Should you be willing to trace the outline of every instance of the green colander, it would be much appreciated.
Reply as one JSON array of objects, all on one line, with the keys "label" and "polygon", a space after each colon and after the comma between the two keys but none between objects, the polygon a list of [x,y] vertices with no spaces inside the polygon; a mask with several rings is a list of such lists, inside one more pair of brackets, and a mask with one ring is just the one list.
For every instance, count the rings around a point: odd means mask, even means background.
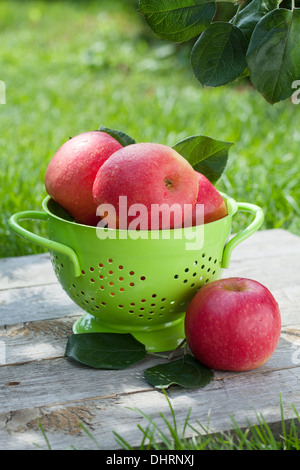
[{"label": "green colander", "polygon": [[[263,222],[264,217],[262,209],[254,204],[239,202],[222,193],[229,215],[215,222],[188,228],[135,233],[124,230],[116,230],[87,226],[75,223],[52,198],[46,197],[43,202],[43,211],[25,211],[14,214],[9,220],[9,227],[23,238],[49,250],[56,275],[63,288],[71,299],[86,312],[73,326],[74,333],[103,332],[130,333],[146,346],[147,350],[155,352],[173,350],[184,338],[184,316],[188,304],[199,289],[207,283],[220,278],[224,267],[228,268],[232,251],[237,245],[259,229]],[[251,212],[255,217],[248,227],[230,239],[232,218],[239,210]],[[39,236],[23,228],[18,222],[27,219],[39,219],[47,222],[49,239]]]}]

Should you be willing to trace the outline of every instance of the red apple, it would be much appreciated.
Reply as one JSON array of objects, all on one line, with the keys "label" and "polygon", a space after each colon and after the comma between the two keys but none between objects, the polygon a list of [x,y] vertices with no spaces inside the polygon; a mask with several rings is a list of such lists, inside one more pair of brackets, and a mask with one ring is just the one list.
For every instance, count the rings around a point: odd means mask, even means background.
[{"label": "red apple", "polygon": [[204,223],[208,223],[222,218],[227,215],[227,210],[226,205],[221,195],[215,187],[202,173],[196,172],[198,177],[199,187],[197,201],[195,206],[193,210],[192,221],[193,226],[197,225],[197,212],[199,211],[200,216],[203,214],[201,205],[203,204],[204,214]]},{"label": "red apple", "polygon": [[199,362],[212,369],[232,371],[244,371],[256,368],[264,364],[274,352],[280,336],[281,326],[280,310],[277,303],[270,291],[260,283],[254,280],[236,277],[214,281],[202,287],[191,301],[186,312],[185,325],[186,339],[190,349]]},{"label": "red apple", "polygon": [[[183,226],[185,219],[191,216],[193,206],[196,202],[198,190],[198,178],[190,163],[173,149],[165,145],[153,143],[138,143],[129,145],[116,152],[102,165],[97,174],[93,187],[94,202],[102,211],[101,215],[105,215],[104,220],[110,228],[147,230],[165,229]],[[112,206],[116,212],[105,210],[105,205]]]},{"label": "red apple", "polygon": [[45,187],[48,194],[59,204],[74,218],[76,222],[88,225],[95,225],[99,219],[96,215],[96,208],[93,201],[92,190],[93,183],[97,173],[102,164],[116,151],[123,147],[118,141],[105,132],[97,131],[91,131],[76,136],[70,139],[60,147],[51,160],[47,168],[45,176]]}]

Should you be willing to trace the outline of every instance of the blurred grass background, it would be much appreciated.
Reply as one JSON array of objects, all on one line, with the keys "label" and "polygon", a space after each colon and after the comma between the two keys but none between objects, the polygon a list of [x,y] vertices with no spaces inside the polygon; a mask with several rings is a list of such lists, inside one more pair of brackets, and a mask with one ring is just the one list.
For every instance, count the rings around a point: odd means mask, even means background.
[{"label": "blurred grass background", "polygon": [[[7,221],[11,214],[24,210],[39,210],[45,194],[44,176],[47,165],[56,150],[71,136],[97,128],[101,125],[126,132],[138,141],[156,142],[171,145],[190,135],[201,134],[236,143],[231,149],[228,164],[224,174],[217,184],[217,188],[226,192],[237,200],[257,203],[264,208],[266,218],[263,228],[285,228],[300,236],[300,159],[298,155],[300,143],[300,105],[294,105],[290,100],[271,106],[244,81],[216,89],[203,89],[194,77],[189,62],[191,43],[178,45],[157,39],[138,11],[136,0],[29,1],[1,0],[0,5],[0,79],[6,83],[6,105],[0,105],[0,257],[37,253],[44,250],[24,241],[9,231]],[[245,225],[245,218],[237,215],[232,230],[237,231]],[[45,234],[44,222],[37,222],[30,225],[35,232]]]}]

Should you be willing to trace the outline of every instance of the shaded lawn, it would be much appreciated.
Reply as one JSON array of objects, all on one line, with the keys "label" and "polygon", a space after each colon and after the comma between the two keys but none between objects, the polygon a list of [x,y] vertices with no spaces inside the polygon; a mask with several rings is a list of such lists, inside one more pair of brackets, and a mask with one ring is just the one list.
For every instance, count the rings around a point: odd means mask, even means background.
[{"label": "shaded lawn", "polygon": [[[0,257],[37,253],[43,250],[22,240],[8,231],[7,220],[10,215],[20,210],[39,210],[44,196],[44,174],[48,163],[54,153],[69,137],[85,131],[97,129],[101,125],[122,130],[139,141],[158,142],[171,145],[190,135],[205,134],[217,139],[231,141],[236,144],[231,148],[228,166],[217,187],[237,199],[259,204],[265,209],[266,218],[263,228],[284,228],[300,235],[300,187],[299,183],[300,107],[288,101],[271,106],[245,82],[215,89],[203,89],[193,76],[189,63],[190,44],[179,46],[157,39],[145,24],[136,7],[137,2],[128,0],[100,1],[25,1],[5,0],[0,3],[1,67],[0,79],[6,82],[6,105],[0,105],[0,199],[1,203],[0,224]],[[247,217],[237,216],[232,230],[236,231],[245,225]],[[38,233],[45,234],[43,222],[27,224]]]}]

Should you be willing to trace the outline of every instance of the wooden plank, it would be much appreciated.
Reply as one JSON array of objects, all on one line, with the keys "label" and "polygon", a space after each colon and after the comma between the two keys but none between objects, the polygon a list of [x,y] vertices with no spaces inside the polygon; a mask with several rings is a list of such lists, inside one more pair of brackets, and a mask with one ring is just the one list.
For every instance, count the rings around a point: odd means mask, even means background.
[{"label": "wooden plank", "polygon": [[[61,356],[42,360],[33,358],[27,362],[10,364],[1,366],[1,392],[0,413],[36,406],[50,405],[107,396],[112,394],[133,393],[151,390],[151,386],[147,384],[143,376],[143,370],[165,360],[158,357],[149,356],[134,366],[121,371],[101,370],[93,369]],[[225,380],[235,377],[245,377],[244,381],[255,374],[258,385],[266,374],[282,370],[299,368],[299,361],[292,361],[295,357],[293,345],[285,339],[281,339],[280,343],[273,355],[266,364],[250,372],[237,373],[231,372],[216,372],[215,381]],[[216,385],[207,385],[208,390]],[[273,386],[279,392],[276,382]],[[223,404],[225,409],[227,404]]]},{"label": "wooden plank", "polygon": [[52,284],[46,285],[4,290],[0,292],[0,325],[12,325],[19,322],[30,321],[62,317],[69,315],[83,314],[85,312],[73,302],[66,293],[58,282]]},{"label": "wooden plank", "polygon": [[300,254],[300,237],[286,230],[280,229],[268,229],[264,230],[260,230],[256,232],[247,239],[238,245],[233,251],[233,259],[244,260],[248,258],[263,259],[271,257],[276,257],[282,255],[287,255]]},{"label": "wooden plank", "polygon": [[[143,376],[145,368],[160,362],[161,358],[151,356],[125,371],[94,370],[63,357],[67,338],[72,331],[72,324],[78,317],[79,309],[68,297],[56,280],[48,255],[35,255],[11,260],[0,260],[0,312],[0,363],[1,379],[0,390],[0,449],[34,449],[34,443],[46,446],[36,419],[39,417],[53,448],[60,449],[69,448],[73,445],[77,448],[93,448],[94,444],[79,427],[78,422],[83,422],[104,449],[118,449],[112,431],[117,431],[133,445],[138,445],[142,437],[136,425],[148,423],[139,415],[126,407],[139,408],[153,417],[165,431],[166,426],[159,416],[160,411],[171,418],[165,397],[146,382]],[[281,395],[283,399],[285,419],[294,417],[291,403],[299,410],[300,404],[300,325],[299,321],[300,273],[298,268],[300,257],[300,238],[280,230],[259,232],[234,250],[230,268],[224,272],[223,277],[235,275],[254,278],[268,286],[279,303],[283,321],[282,335],[276,351],[265,365],[253,371],[241,373],[215,372],[214,380],[204,389],[190,390],[173,387],[168,392],[176,414],[179,428],[183,426],[190,406],[192,408],[191,425],[198,420],[205,426],[209,417],[211,431],[223,431],[232,428],[231,414],[239,426],[247,426],[247,418],[253,423],[257,421],[257,413],[261,413],[271,426],[278,426],[281,420],[279,401]],[[188,427],[188,435],[192,436],[192,430]]]},{"label": "wooden plank", "polygon": [[[61,357],[63,357],[68,337],[72,332],[73,323],[80,317],[76,315],[62,318],[21,323],[13,325],[8,325],[0,327],[0,348],[2,348],[2,362],[0,349],[0,364],[4,365],[22,363],[38,360]],[[294,324],[290,323],[283,326],[282,331],[284,333],[283,338],[296,344],[299,339],[297,335],[300,335],[300,324]],[[281,364],[283,358],[285,353],[281,347],[280,352],[275,352],[274,364]],[[277,354],[282,356],[277,358]],[[282,366],[286,367],[285,362]]]},{"label": "wooden plank", "polygon": [[[55,278],[49,258],[45,255],[39,255],[24,265],[24,269],[20,269],[22,279],[25,283],[25,275],[26,269],[34,268],[35,278],[32,273],[28,275],[28,281],[31,285],[16,288],[16,283],[21,281],[13,277],[11,284],[13,288],[0,290],[0,324],[11,325],[23,321],[30,321],[62,317],[68,315],[74,315],[81,314],[81,309],[72,302]],[[292,317],[286,321],[297,322],[297,305],[299,297],[300,271],[300,253],[297,253],[297,247],[300,243],[300,238],[287,233],[287,238],[292,238],[289,246],[293,246],[292,254],[288,255],[280,254],[275,256],[274,253],[266,258],[257,258],[256,253],[266,253],[269,245],[266,238],[270,231],[257,233],[257,240],[263,240],[259,248],[256,243],[257,250],[251,250],[254,255],[241,259],[239,253],[234,251],[231,262],[230,267],[223,272],[223,277],[239,276],[252,278],[260,282],[270,289],[277,301],[283,305],[283,309],[291,313]],[[38,284],[42,281],[45,282],[45,274],[41,276],[39,270],[52,273],[49,277],[49,284]],[[1,268],[5,265],[10,273],[14,272],[13,268],[9,269],[9,264],[7,259]],[[8,274],[4,285],[8,284],[12,274]],[[278,243],[278,235],[283,235],[281,230],[280,234],[276,234]],[[15,266],[15,258],[11,266]],[[295,237],[298,243],[294,242]]]},{"label": "wooden plank", "polygon": [[5,258],[0,258],[0,290],[4,290],[6,289],[42,285],[58,282],[52,267],[49,254],[45,253],[46,254],[33,255],[17,257]]},{"label": "wooden plank", "polygon": [[[116,383],[116,373],[111,374],[112,381],[106,382],[106,389],[110,394],[100,395],[109,374],[96,371],[94,377],[98,375],[98,394],[95,395],[96,390],[90,380],[81,385],[82,379],[81,372],[76,368],[71,379],[68,374],[63,382],[56,381],[53,375],[49,373],[49,394],[43,397],[34,395],[34,399],[27,399],[25,404],[26,395],[22,395],[22,405],[36,402],[36,406],[12,409],[0,414],[0,448],[31,449],[34,442],[43,445],[43,440],[36,417],[40,417],[41,422],[54,449],[63,449],[73,445],[77,448],[93,448],[93,444],[80,429],[78,422],[82,422],[97,440],[103,449],[119,448],[112,435],[115,430],[133,446],[138,446],[142,437],[136,425],[141,424],[146,427],[147,421],[138,414],[128,408],[138,408],[151,417],[167,432],[166,426],[159,417],[160,411],[171,420],[170,411],[165,399],[160,392],[153,389],[136,390],[138,379],[136,372],[127,373],[124,379],[127,383],[119,382],[118,392],[114,393],[113,383]],[[233,429],[232,416],[240,427],[246,427],[251,423],[257,423],[257,417],[262,413],[272,429],[280,423],[280,393],[282,398],[285,419],[295,418],[291,403],[299,410],[300,402],[299,384],[300,376],[300,366],[286,369],[261,372],[230,374],[218,380],[214,380],[208,387],[196,390],[184,390],[174,387],[168,391],[176,416],[178,428],[182,429],[189,409],[192,409],[190,423],[201,431],[198,422],[207,427],[209,421],[209,430],[217,432]],[[56,399],[60,395],[59,390],[66,386],[70,401],[51,403],[51,387],[55,385],[58,392]],[[37,389],[37,381],[45,376],[38,374],[34,379],[28,380],[27,387],[28,391]],[[79,386],[86,391],[82,400],[74,389]],[[10,394],[14,395],[19,385],[10,385]],[[188,427],[187,436],[192,437],[195,433]],[[90,393],[90,385],[95,392]],[[55,361],[49,361],[52,366]],[[89,379],[94,375],[89,374]]]},{"label": "wooden plank", "polygon": [[[67,295],[58,282],[47,285],[42,285],[9,289],[0,291],[0,325],[11,325],[21,322],[63,317],[69,315],[80,315],[84,311],[74,303]],[[290,257],[282,256],[275,259],[271,257],[267,263],[258,263],[256,259],[248,258],[242,262],[233,260],[229,269],[223,271],[223,277],[239,276],[251,278],[260,282],[270,289],[280,306],[285,324],[297,322],[297,316],[299,315],[300,277],[300,255],[291,255]],[[285,270],[281,266],[286,266]]]}]

